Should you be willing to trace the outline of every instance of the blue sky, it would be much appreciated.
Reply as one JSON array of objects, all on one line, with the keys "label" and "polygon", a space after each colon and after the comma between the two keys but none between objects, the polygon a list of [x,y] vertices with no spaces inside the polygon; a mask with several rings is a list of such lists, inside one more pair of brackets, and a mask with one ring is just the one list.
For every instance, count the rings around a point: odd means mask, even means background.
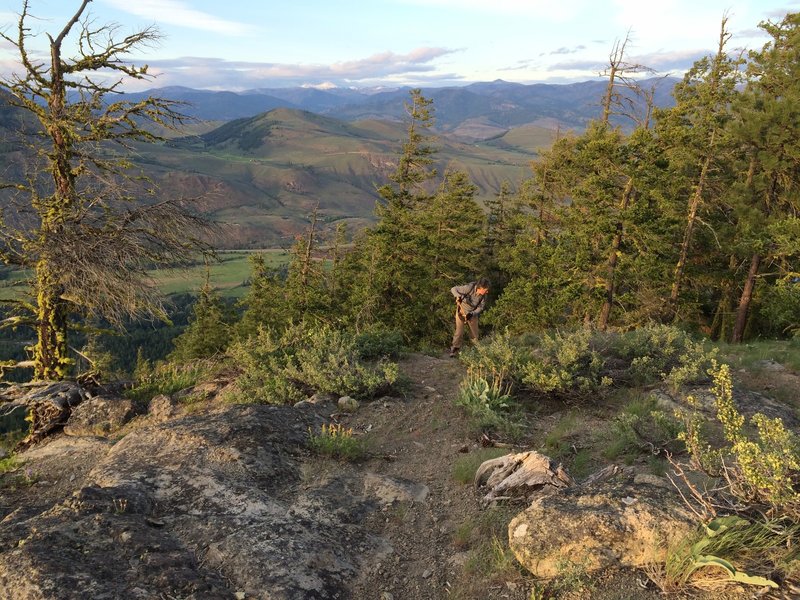
[{"label": "blue sky", "polygon": [[[155,24],[165,37],[157,47],[147,49],[136,61],[147,63],[157,77],[151,82],[128,86],[128,90],[179,85],[198,88],[239,90],[300,85],[362,87],[416,85],[424,87],[454,85],[499,79],[524,83],[562,83],[595,79],[606,65],[614,43],[630,32],[627,59],[665,73],[680,74],[698,58],[715,50],[722,17],[727,12],[732,39],[729,48],[759,48],[767,39],[757,27],[762,20],[779,20],[788,12],[800,11],[799,0],[579,0],[93,0],[89,7],[97,23],[118,23],[120,35]],[[80,0],[30,0],[34,31],[58,33]],[[9,33],[23,0],[0,0],[0,26]],[[7,44],[0,42],[0,72],[7,74],[15,65]]]}]

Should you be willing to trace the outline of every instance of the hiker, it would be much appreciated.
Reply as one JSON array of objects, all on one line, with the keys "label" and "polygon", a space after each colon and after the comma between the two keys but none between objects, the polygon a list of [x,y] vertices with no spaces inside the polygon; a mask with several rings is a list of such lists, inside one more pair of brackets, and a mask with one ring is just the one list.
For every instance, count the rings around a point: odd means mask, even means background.
[{"label": "hiker", "polygon": [[474,341],[478,339],[478,315],[484,310],[486,299],[490,285],[488,279],[482,277],[475,281],[451,288],[451,294],[456,298],[455,330],[449,356],[454,358],[460,350],[466,325],[468,326],[470,338]]}]

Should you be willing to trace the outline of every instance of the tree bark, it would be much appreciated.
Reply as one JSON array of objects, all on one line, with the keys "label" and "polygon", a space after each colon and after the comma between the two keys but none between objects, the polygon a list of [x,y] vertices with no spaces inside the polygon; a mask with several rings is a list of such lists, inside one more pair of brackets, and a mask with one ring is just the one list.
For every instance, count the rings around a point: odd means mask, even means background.
[{"label": "tree bark", "polygon": [[40,261],[36,270],[37,286],[37,343],[34,347],[34,372],[33,376],[35,380],[61,380],[67,375],[71,362],[68,355],[67,334],[67,304],[61,297],[60,288],[50,273],[49,265],[46,261]]},{"label": "tree bark", "polygon": [[756,280],[762,257],[758,254],[754,254],[752,258],[744,288],[739,302],[734,329],[732,336],[732,343],[741,343],[743,340],[743,336],[747,320]]},{"label": "tree bark", "polygon": [[619,250],[622,241],[624,230],[623,224],[621,216],[627,208],[629,204],[633,189],[633,179],[629,178],[624,189],[620,205],[620,220],[616,224],[616,231],[613,239],[607,267],[607,274],[605,286],[605,297],[598,322],[598,326],[601,331],[607,328],[613,302],[615,286],[615,270],[618,262]]},{"label": "tree bark", "polygon": [[674,319],[677,313],[677,302],[692,240],[694,226],[697,219],[697,215],[704,191],[712,159],[712,153],[716,132],[712,132],[709,144],[709,150],[704,159],[699,178],[690,202],[687,217],[687,225],[684,232],[679,259],[676,265],[669,302],[670,316]]}]

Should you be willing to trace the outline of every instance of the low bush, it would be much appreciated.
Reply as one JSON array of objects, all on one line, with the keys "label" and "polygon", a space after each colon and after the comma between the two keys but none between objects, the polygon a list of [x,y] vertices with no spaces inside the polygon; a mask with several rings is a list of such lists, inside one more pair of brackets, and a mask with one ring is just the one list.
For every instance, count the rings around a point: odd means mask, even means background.
[{"label": "low bush", "polygon": [[376,330],[374,331],[367,331],[356,335],[354,343],[357,355],[363,360],[394,359],[402,358],[405,352],[405,346],[403,337],[401,332],[395,331]]},{"label": "low bush", "polygon": [[633,384],[645,385],[664,380],[674,391],[684,385],[706,379],[706,374],[716,356],[716,349],[707,350],[703,343],[694,340],[684,331],[673,326],[650,324],[616,336],[611,341],[611,352],[630,365],[629,372]]},{"label": "low bush", "polygon": [[369,364],[360,358],[356,335],[323,326],[305,327],[299,323],[288,328],[280,335],[268,329],[259,328],[255,336],[233,343],[228,352],[242,372],[236,383],[238,390],[230,399],[234,401],[279,404],[294,403],[316,392],[326,392],[342,396],[347,395],[360,399],[364,399],[387,393],[392,390],[399,377],[399,370],[396,363],[384,360]]},{"label": "low bush", "polygon": [[198,360],[183,364],[172,362],[160,362],[153,364],[142,358],[141,353],[137,359],[137,363],[134,373],[134,385],[125,395],[135,402],[146,402],[157,395],[164,394],[169,395],[181,390],[188,388],[211,376],[220,364],[209,360]]},{"label": "low bush", "polygon": [[486,373],[494,380],[500,381],[504,385],[513,386],[521,381],[522,375],[522,369],[531,359],[531,346],[523,340],[512,337],[507,331],[482,339],[460,354],[460,358],[470,372],[477,372]]},{"label": "low bush", "polygon": [[[756,414],[748,421],[737,409],[733,400],[733,389],[729,366],[714,365],[710,371],[715,399],[716,425],[720,432],[716,443],[711,443],[703,416],[699,413],[698,402],[691,395],[687,400],[692,409],[676,411],[686,430],[681,434],[690,456],[688,466],[671,460],[672,468],[689,492],[685,494],[696,514],[702,515],[708,524],[669,550],[666,564],[658,570],[654,579],[665,591],[676,591],[688,586],[709,588],[734,582],[763,586],[778,587],[774,581],[800,571],[800,491],[800,446],[796,437],[781,421]],[[710,478],[714,485],[698,485],[700,474]]]},{"label": "low bush", "polygon": [[678,328],[661,325],[650,325],[627,332],[600,332],[589,329],[513,337],[507,333],[491,336],[463,353],[461,359],[470,370],[487,373],[512,389],[579,399],[595,398],[606,394],[615,386],[648,385],[665,381],[673,390],[707,378],[707,370],[715,361],[716,350],[707,348]]},{"label": "low bush", "polygon": [[603,375],[603,355],[595,349],[592,344],[594,334],[591,330],[582,329],[564,334],[543,335],[539,342],[539,346],[528,361],[521,368],[522,382],[534,391],[541,393],[554,393],[564,394],[593,395],[608,387],[613,383],[611,379]]}]

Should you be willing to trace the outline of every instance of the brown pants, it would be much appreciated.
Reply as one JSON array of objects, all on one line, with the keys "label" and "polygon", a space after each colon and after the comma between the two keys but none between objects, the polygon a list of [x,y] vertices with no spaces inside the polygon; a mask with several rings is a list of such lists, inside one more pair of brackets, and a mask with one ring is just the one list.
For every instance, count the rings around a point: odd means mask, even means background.
[{"label": "brown pants", "polygon": [[456,310],[455,319],[456,326],[451,348],[454,349],[460,349],[461,347],[464,334],[467,329],[470,337],[473,341],[478,339],[479,335],[478,324],[478,317],[474,317],[466,322],[466,323],[460,318],[458,310]]}]

